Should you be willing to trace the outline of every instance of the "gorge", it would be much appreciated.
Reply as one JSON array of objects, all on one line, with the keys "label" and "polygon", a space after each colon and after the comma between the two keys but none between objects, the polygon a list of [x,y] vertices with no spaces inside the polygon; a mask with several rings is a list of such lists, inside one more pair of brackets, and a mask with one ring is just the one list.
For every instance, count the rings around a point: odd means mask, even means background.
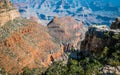
[{"label": "gorge", "polygon": [[[120,67],[119,69],[120,63],[120,20],[119,16],[114,22],[113,21],[110,27],[107,25],[97,25],[100,23],[93,25],[87,26],[86,27],[85,22],[76,20],[77,19],[72,16],[58,16],[52,15],[53,19],[52,17],[49,22],[45,25],[42,25],[45,23],[41,23],[39,17],[35,16],[36,14],[29,17],[30,18],[24,17],[23,18],[23,14],[20,12],[21,6],[19,8],[19,2],[17,5],[17,1],[11,0],[16,3],[14,5],[8,0],[0,0],[0,74],[3,75],[9,75],[7,74],[14,75],[55,75],[67,75],[65,74],[72,75],[91,75],[95,74],[95,75],[99,74],[103,75],[108,73],[113,74],[114,72],[118,75],[120,74]],[[111,67],[113,67],[112,71],[111,71],[107,70],[106,69],[106,64],[109,70],[111,70]],[[19,9],[18,9],[14,6],[18,5]],[[35,3],[35,8],[37,7],[36,4],[37,0]],[[44,69],[45,67],[45,72],[40,72],[44,70]],[[41,6],[41,7],[44,6],[44,2]],[[74,7],[71,4],[71,8]],[[56,13],[57,11],[59,9],[56,9]],[[18,1],[22,1],[24,0],[20,0]],[[46,0],[45,3],[47,2]],[[23,8],[24,10],[24,5]],[[102,68],[103,70],[100,69]]]}]

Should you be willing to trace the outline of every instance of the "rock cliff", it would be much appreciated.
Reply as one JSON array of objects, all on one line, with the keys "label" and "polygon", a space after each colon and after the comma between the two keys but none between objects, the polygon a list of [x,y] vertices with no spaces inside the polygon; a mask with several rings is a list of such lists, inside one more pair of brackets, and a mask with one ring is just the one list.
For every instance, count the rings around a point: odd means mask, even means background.
[{"label": "rock cliff", "polygon": [[55,60],[61,56],[62,54],[62,50],[59,45],[60,44],[55,43],[55,41],[48,33],[46,28],[41,25],[40,25],[33,21],[30,21],[25,19],[19,18],[17,18],[12,21],[10,21],[4,25],[5,26],[0,27],[0,66],[4,68],[9,72],[11,73],[20,72],[22,69],[23,68],[27,66],[30,68],[40,67],[43,66],[47,67],[50,63],[52,63],[51,57]]},{"label": "rock cliff", "polygon": [[[109,49],[113,49],[116,44],[120,44],[120,30],[118,29],[119,30],[115,30],[118,28],[112,29],[110,29],[104,26],[98,26],[94,27],[96,26],[93,26],[89,27],[89,28],[87,32],[86,32],[84,41],[82,41],[81,48],[81,50],[88,50],[93,51],[99,54],[99,53],[103,51],[105,47],[108,47]],[[113,27],[115,26],[116,28],[116,24],[112,24],[112,28]]]},{"label": "rock cliff", "polygon": [[27,66],[30,68],[34,68],[45,67],[49,66],[52,62],[57,60],[58,58],[62,56],[63,53],[62,46],[60,47],[59,43],[57,43],[55,39],[49,35],[47,27],[45,27],[32,20],[25,19],[20,17],[19,12],[15,9],[7,10],[9,7],[12,8],[12,6],[5,7],[1,7],[8,3],[9,5],[9,1],[5,0],[2,0],[0,3],[0,10],[4,8],[5,10],[0,13],[0,67],[4,68],[6,71],[12,74],[18,73],[22,72],[22,69]]},{"label": "rock cliff", "polygon": [[112,23],[111,28],[112,29],[120,29],[120,18],[118,18],[120,17],[116,18],[116,21]]},{"label": "rock cliff", "polygon": [[[85,35],[85,39],[81,42],[81,50],[86,51],[88,54],[90,51],[91,55],[92,56],[88,56],[94,58],[95,56],[95,59],[99,60],[100,64],[101,62],[103,66],[99,69],[100,74],[102,75],[106,75],[113,74],[120,75],[120,69],[119,71],[120,61],[120,57],[119,59],[120,51],[120,34],[119,23],[119,19],[117,19],[116,22],[115,22],[111,25],[111,29],[105,25],[93,25],[88,28],[88,30]],[[85,53],[83,54],[87,56]]]},{"label": "rock cliff", "polygon": [[80,48],[80,43],[81,41],[84,37],[84,33],[85,33],[87,29],[83,24],[82,22],[79,23],[75,21],[72,17],[64,17],[62,18],[54,17],[54,19],[47,25],[49,30],[50,35],[56,38],[60,43],[64,44],[64,46],[71,46],[78,49]]},{"label": "rock cliff", "polygon": [[19,12],[15,9],[12,9],[12,10],[0,13],[0,27],[10,20],[12,20],[16,18],[16,17],[20,17],[20,16]]},{"label": "rock cliff", "polygon": [[0,27],[10,20],[12,20],[17,17],[20,17],[20,15],[18,11],[18,10],[15,9],[12,5],[9,0],[1,0],[0,3]]}]

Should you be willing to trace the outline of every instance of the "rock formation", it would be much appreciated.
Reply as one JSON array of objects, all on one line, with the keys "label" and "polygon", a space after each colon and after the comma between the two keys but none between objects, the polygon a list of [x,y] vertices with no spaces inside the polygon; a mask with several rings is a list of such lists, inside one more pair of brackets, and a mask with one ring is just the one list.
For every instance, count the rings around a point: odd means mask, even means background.
[{"label": "rock formation", "polygon": [[[19,12],[18,13],[16,9],[6,10],[8,10],[1,13],[0,14],[0,67],[6,68],[5,69],[6,71],[12,74],[14,74],[18,72],[21,72],[24,67],[28,66],[30,68],[38,68],[43,66],[46,67],[54,61],[61,57],[63,53],[62,46],[60,47],[59,43],[57,43],[55,39],[49,35],[47,28],[41,25],[34,21],[26,19],[20,17]],[[2,0],[0,3],[6,4],[6,1],[4,0]],[[1,7],[0,9],[1,11]]]},{"label": "rock formation", "polygon": [[115,67],[108,65],[106,65],[102,68],[101,68],[100,72],[102,75],[107,74],[112,74],[116,73],[116,75],[120,75],[120,66]]},{"label": "rock formation", "polygon": [[20,17],[20,15],[18,11],[18,10],[15,9],[9,1],[10,0],[0,0],[0,27],[10,20],[12,20],[17,17]]},{"label": "rock formation", "polygon": [[112,23],[111,28],[112,29],[120,29],[120,18],[118,18],[120,17],[116,18],[116,21]]},{"label": "rock formation", "polygon": [[[93,54],[94,57],[95,55],[95,59],[99,60],[103,65],[103,67],[101,67],[99,71],[100,73],[100,75],[106,75],[113,74],[120,75],[120,68],[119,70],[120,64],[119,56],[120,52],[120,29],[117,27],[119,26],[118,23],[119,19],[117,19],[117,22],[113,23],[111,29],[104,25],[94,25],[90,26],[88,30],[85,35],[85,39],[81,42],[81,50],[86,51],[88,54],[89,52]],[[85,52],[84,54],[86,55]],[[91,55],[90,57],[92,57]]]},{"label": "rock formation", "polygon": [[13,8],[11,2],[8,0],[0,0],[0,7],[1,11],[3,8],[4,10],[8,9]]},{"label": "rock formation", "polygon": [[[111,49],[113,48],[115,44],[119,44],[120,42],[120,37],[119,39],[120,34],[120,30],[115,30],[107,28],[100,26],[98,26],[94,27],[96,26],[91,27],[93,26],[89,27],[88,31],[86,32],[84,41],[82,41],[81,46],[81,50],[88,50],[93,51],[99,54],[99,53],[103,51],[105,47],[107,47]],[[115,26],[117,25],[115,24],[114,24]]]},{"label": "rock formation", "polygon": [[70,17],[64,17],[62,18],[54,17],[54,19],[47,25],[49,30],[49,32],[51,35],[52,36],[56,38],[60,43],[64,44],[64,46],[73,46],[73,47],[78,49],[79,47],[80,49],[80,43],[84,36],[83,35],[86,30],[86,29],[82,22],[78,23],[72,18]]}]

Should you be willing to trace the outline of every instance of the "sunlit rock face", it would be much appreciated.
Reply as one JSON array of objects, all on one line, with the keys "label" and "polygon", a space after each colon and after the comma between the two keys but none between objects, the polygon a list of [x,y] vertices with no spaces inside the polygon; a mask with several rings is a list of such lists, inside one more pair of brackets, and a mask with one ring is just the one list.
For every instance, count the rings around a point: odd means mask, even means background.
[{"label": "sunlit rock face", "polygon": [[48,33],[47,29],[41,25],[33,21],[20,18],[17,18],[12,21],[7,22],[6,24],[1,27],[0,28],[0,66],[4,68],[5,68],[6,71],[12,73],[10,74],[14,74],[18,72],[18,73],[23,71],[21,70],[26,66],[30,68],[35,68],[46,67],[50,65],[53,61],[52,62],[51,57],[55,60],[56,60],[60,57],[61,57],[63,53],[62,48],[59,44],[55,42],[55,41]]},{"label": "sunlit rock face", "polygon": [[[58,41],[57,43],[56,40],[52,37],[49,35],[47,27],[44,27],[43,25],[36,23],[38,22],[33,21],[34,18],[29,19],[21,18],[19,12],[15,9],[10,9],[9,11],[9,7],[14,8],[11,4],[7,7],[2,7],[2,5],[1,5],[0,12],[2,8],[3,9],[4,9],[0,14],[0,68],[3,68],[12,75],[15,75],[16,73],[20,73],[24,67],[34,68],[47,67],[54,61],[58,60],[62,55],[63,53],[63,46],[60,46]],[[0,3],[4,5],[9,4],[9,1],[5,0],[2,0]]]},{"label": "sunlit rock face", "polygon": [[120,4],[119,6],[120,2],[119,0],[114,1],[112,0],[98,0],[100,1],[96,0],[11,0],[14,4],[17,8],[18,7],[20,12],[23,17],[38,16],[41,20],[47,24],[48,22],[49,21],[53,19],[53,16],[57,16],[61,17],[66,16],[70,16],[74,17],[77,21],[84,21],[82,22],[86,25],[90,25],[94,23],[95,24],[103,24],[110,25],[110,24],[116,17],[120,16]]},{"label": "sunlit rock face", "polygon": [[6,23],[7,22],[16,18],[16,17],[20,17],[20,14],[17,9],[14,8],[9,0],[1,0],[0,3],[0,27]]}]

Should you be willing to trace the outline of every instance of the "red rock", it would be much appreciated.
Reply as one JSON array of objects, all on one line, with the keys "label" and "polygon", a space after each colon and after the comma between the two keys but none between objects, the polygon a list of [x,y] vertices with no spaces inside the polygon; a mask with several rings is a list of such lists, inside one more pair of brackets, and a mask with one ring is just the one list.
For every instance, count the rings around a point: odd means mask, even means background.
[{"label": "red rock", "polygon": [[[5,68],[6,71],[12,74],[18,73],[22,72],[22,69],[27,66],[30,68],[39,68],[43,66],[46,67],[50,65],[52,61],[53,60],[49,60],[50,58],[51,55],[55,61],[56,60],[61,56],[63,52],[61,47],[60,49],[60,45],[56,42],[55,41],[49,34],[47,28],[36,22],[32,20],[28,20],[26,19],[20,18],[19,12],[15,9],[8,10],[10,11],[0,13],[0,48],[0,66],[4,68]],[[9,17],[12,16],[14,17]],[[51,52],[52,50],[52,54]]]}]

